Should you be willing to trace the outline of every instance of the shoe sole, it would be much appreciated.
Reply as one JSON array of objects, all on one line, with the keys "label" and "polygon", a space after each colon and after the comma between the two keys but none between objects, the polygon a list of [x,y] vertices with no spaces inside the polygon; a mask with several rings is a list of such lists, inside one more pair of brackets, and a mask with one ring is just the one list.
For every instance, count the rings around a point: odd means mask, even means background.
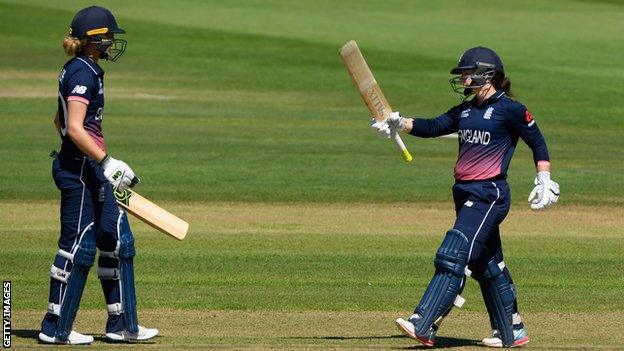
[{"label": "shoe sole", "polygon": [[[522,338],[515,341],[514,342],[511,347],[519,347],[525,345],[530,342],[530,340],[529,336],[527,336]],[[484,346],[488,347],[497,348],[501,348],[503,347],[502,343],[495,343],[489,344],[482,341],[484,345]]]},{"label": "shoe sole", "polygon": [[80,342],[76,342],[72,343],[68,341],[64,342],[57,341],[54,337],[50,337],[43,333],[39,333],[38,338],[38,340],[42,343],[48,344],[63,345],[85,345],[90,344],[93,342],[93,338],[89,341]]},{"label": "shoe sole", "polygon": [[[402,319],[397,319],[395,322],[399,330],[406,336],[415,340],[419,341],[422,345],[430,347],[434,347],[434,343],[431,339],[425,338],[423,338],[419,336],[414,334],[410,329],[404,326],[403,327]],[[404,321],[408,324],[410,322]]]},{"label": "shoe sole", "polygon": [[148,337],[130,338],[113,333],[106,333],[106,339],[108,342],[115,343],[138,343],[151,340],[159,334],[159,332],[157,332],[153,335]]}]

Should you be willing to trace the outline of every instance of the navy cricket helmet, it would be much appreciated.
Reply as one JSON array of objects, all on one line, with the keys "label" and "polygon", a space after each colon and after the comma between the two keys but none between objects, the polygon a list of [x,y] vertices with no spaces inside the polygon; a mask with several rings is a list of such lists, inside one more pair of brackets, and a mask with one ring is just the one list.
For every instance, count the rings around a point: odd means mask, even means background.
[{"label": "navy cricket helmet", "polygon": [[451,74],[460,74],[462,70],[485,68],[493,69],[503,74],[505,74],[502,60],[500,58],[493,50],[488,48],[479,46],[479,47],[470,48],[463,53],[460,58],[457,66],[450,71]]},{"label": "navy cricket helmet", "polygon": [[119,27],[115,18],[111,12],[107,9],[99,6],[90,6],[79,11],[74,17],[71,23],[69,35],[78,38],[88,38],[90,42],[99,44],[97,49],[100,53],[100,58],[104,58],[111,61],[115,61],[125,50],[127,40],[117,39],[113,38],[115,34],[124,34],[126,31]]},{"label": "navy cricket helmet", "polygon": [[455,92],[466,97],[472,94],[473,89],[484,86],[496,74],[504,76],[505,75],[503,63],[499,56],[491,49],[480,46],[468,49],[461,55],[458,64],[449,72],[452,74],[460,74],[466,70],[475,70],[467,77],[471,78],[471,82],[469,86],[464,86],[464,79],[460,76],[452,78],[450,81],[452,87]]}]

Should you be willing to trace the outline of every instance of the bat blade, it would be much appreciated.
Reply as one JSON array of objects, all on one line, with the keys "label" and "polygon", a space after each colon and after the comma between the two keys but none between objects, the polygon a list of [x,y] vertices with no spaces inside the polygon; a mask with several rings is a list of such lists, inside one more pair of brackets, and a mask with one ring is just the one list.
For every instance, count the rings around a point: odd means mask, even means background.
[{"label": "bat blade", "polygon": [[183,240],[188,232],[189,224],[183,220],[169,212],[135,192],[130,190],[121,191],[115,190],[114,193],[118,204],[130,213],[145,223],[162,232],[169,235],[178,240]]},{"label": "bat blade", "polygon": [[[367,107],[376,121],[384,121],[392,112],[390,105],[374,77],[357,44],[353,39],[344,45],[339,51],[341,59]],[[401,153],[405,162],[412,162],[412,157],[407,149],[398,133],[396,133],[394,137],[395,142]]]}]

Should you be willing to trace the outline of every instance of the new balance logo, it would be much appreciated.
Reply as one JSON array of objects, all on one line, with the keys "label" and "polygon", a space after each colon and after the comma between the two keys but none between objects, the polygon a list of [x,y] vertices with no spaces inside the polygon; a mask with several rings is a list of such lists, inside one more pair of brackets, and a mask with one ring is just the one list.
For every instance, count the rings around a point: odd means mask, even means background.
[{"label": "new balance logo", "polygon": [[87,90],[87,87],[82,85],[76,85],[71,92],[71,94],[85,94]]},{"label": "new balance logo", "polygon": [[465,118],[469,116],[470,109],[468,109],[463,111],[462,110],[460,117],[461,118]]}]

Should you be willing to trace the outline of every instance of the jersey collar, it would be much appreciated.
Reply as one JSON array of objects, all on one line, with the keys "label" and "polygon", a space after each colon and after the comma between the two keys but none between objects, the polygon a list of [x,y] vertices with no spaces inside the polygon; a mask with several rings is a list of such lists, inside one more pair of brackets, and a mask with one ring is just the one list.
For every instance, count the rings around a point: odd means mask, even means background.
[{"label": "jersey collar", "polygon": [[476,97],[474,97],[471,101],[472,105],[477,106],[484,106],[492,102],[494,102],[498,100],[505,95],[505,91],[496,91],[495,93],[486,99],[480,104],[477,101]]},{"label": "jersey collar", "polygon": [[91,69],[96,75],[101,76],[105,73],[104,72],[101,67],[92,61],[87,55],[82,54],[76,56],[76,59]]}]

